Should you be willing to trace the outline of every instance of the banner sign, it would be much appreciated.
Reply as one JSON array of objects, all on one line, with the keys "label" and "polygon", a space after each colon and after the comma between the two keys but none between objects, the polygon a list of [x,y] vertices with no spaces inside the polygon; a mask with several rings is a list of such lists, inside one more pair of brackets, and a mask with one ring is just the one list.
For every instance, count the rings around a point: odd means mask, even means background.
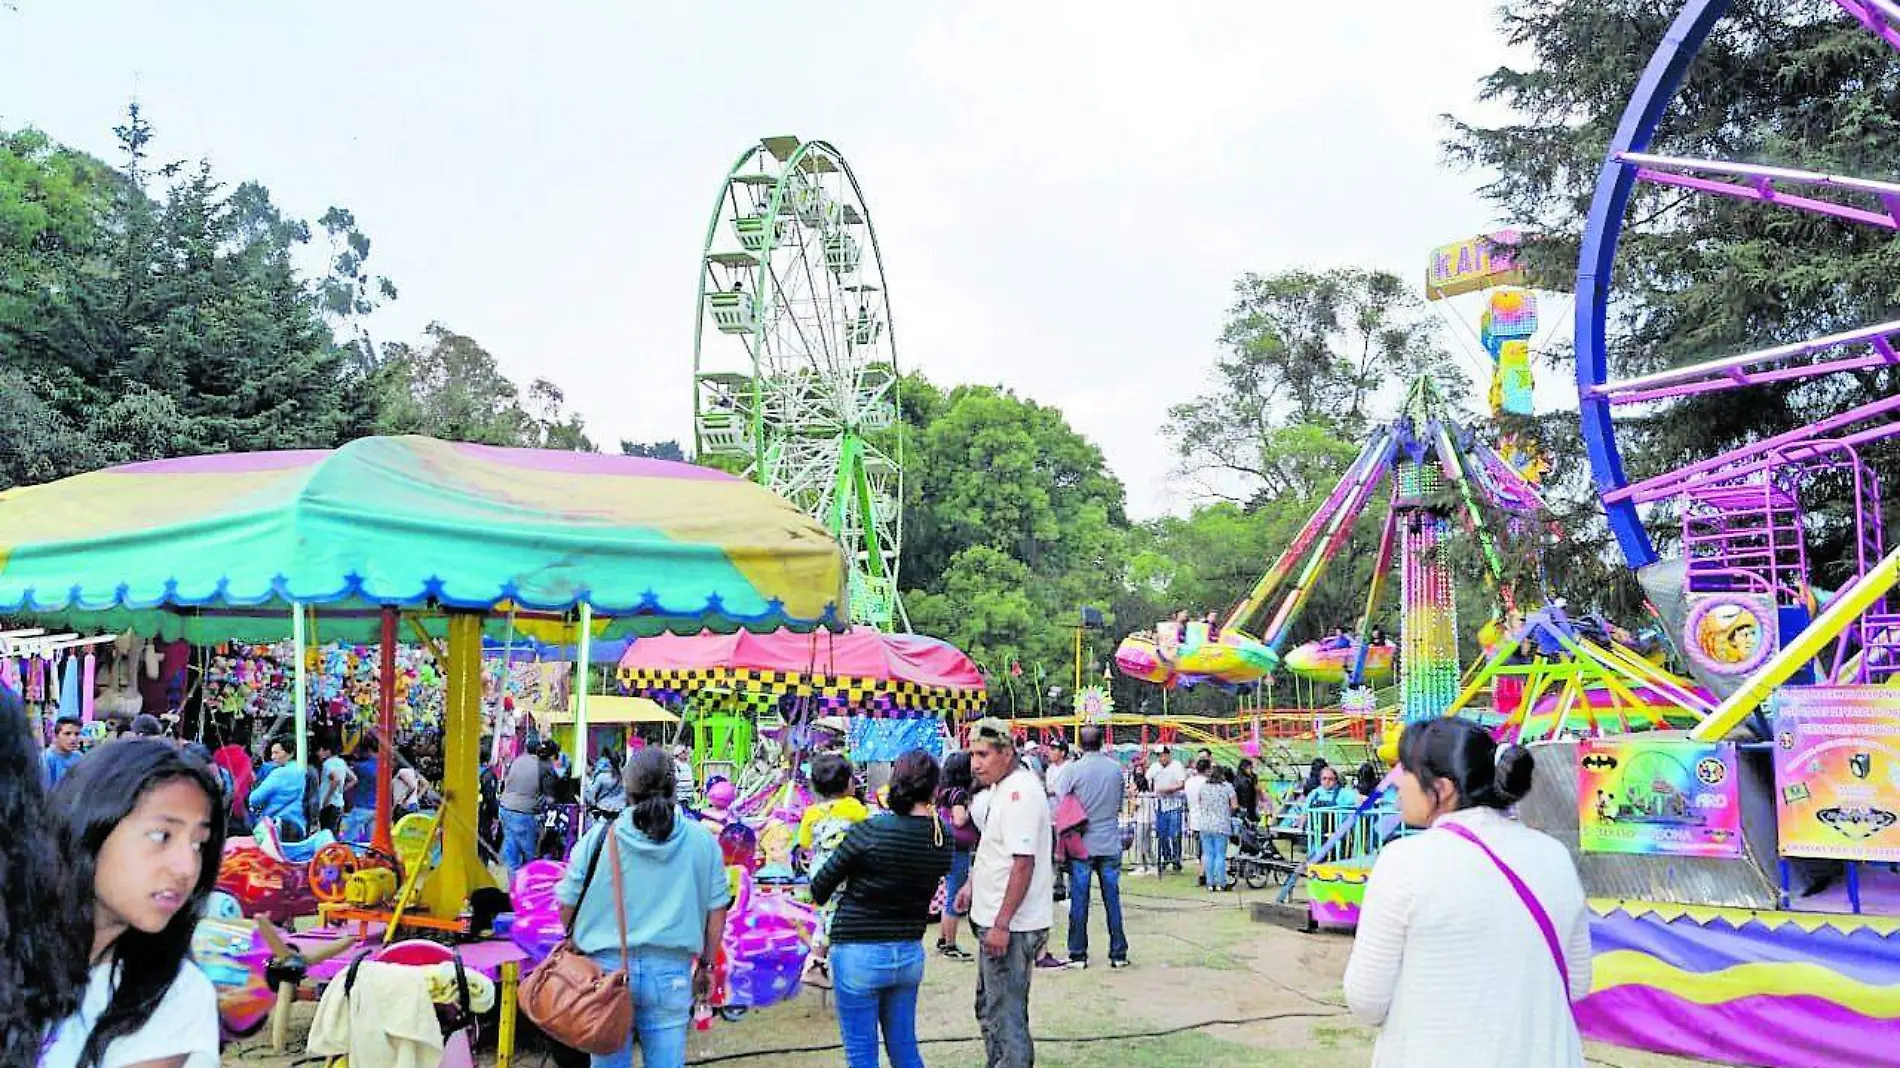
[{"label": "banner sign", "polygon": [[1773,726],[1779,852],[1785,856],[1900,863],[1900,690],[1882,686],[1785,686],[1776,694]]},{"label": "banner sign", "polygon": [[1522,286],[1528,284],[1526,272],[1517,259],[1517,247],[1521,239],[1518,231],[1508,230],[1475,237],[1434,249],[1430,255],[1425,285],[1427,299],[1435,300],[1499,286]]},{"label": "banner sign", "polygon": [[1732,743],[1703,743],[1682,738],[1629,737],[1586,739],[1580,743],[1579,796],[1580,846],[1583,852],[1710,857],[1740,857],[1742,842],[1736,751]]}]

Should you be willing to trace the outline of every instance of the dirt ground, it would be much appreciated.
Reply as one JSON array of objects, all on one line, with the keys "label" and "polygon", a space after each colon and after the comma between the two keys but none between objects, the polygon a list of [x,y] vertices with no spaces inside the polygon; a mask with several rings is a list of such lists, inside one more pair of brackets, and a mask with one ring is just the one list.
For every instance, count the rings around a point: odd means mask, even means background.
[{"label": "dirt ground", "polygon": [[[1338,989],[1352,941],[1344,935],[1309,935],[1249,920],[1248,903],[1272,898],[1273,890],[1210,896],[1194,887],[1192,875],[1170,875],[1162,880],[1130,874],[1122,884],[1133,967],[1115,972],[1104,967],[1038,974],[1031,997],[1039,1064],[1052,1068],[1114,1064],[1123,1068],[1221,1065],[1225,1068],[1304,1068],[1369,1064],[1374,1032],[1351,1022]],[[838,1068],[843,1062],[829,1001],[809,990],[789,1003],[692,1035],[688,1063],[783,1068]],[[930,1064],[980,1065],[982,1054],[971,1007],[975,965],[932,957],[920,1003],[918,1026]],[[272,1056],[261,1036],[226,1048],[225,1063],[285,1068],[305,1062],[301,1047],[312,1006],[300,1006],[288,1054]],[[1703,1063],[1594,1044],[1587,1049],[1588,1064],[1605,1068],[1669,1068]],[[552,1068],[552,1059],[525,1050],[515,1062],[523,1068]],[[1105,937],[1097,901],[1091,941],[1105,963]],[[1060,906],[1052,942],[1059,951],[1067,932]]]}]

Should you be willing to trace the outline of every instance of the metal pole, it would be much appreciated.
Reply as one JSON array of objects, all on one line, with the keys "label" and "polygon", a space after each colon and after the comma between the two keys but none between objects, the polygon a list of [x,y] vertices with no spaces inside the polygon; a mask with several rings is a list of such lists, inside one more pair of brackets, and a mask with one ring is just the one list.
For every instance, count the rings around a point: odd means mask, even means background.
[{"label": "metal pole", "polygon": [[570,762],[576,779],[584,781],[588,773],[587,743],[588,739],[588,697],[591,686],[591,636],[592,622],[591,605],[583,600],[579,607],[579,621],[580,631],[577,660],[578,687],[575,698],[575,749]]},{"label": "metal pole", "polygon": [[302,768],[308,769],[307,739],[308,735],[308,688],[307,665],[305,653],[305,624],[303,603],[292,601],[292,617],[293,660],[295,746],[296,760]]},{"label": "metal pole", "polygon": [[382,607],[379,655],[379,688],[376,805],[372,833],[372,847],[386,854],[394,854],[391,826],[393,813],[393,784],[395,753],[393,735],[395,727],[395,697],[396,649],[400,610],[394,605],[386,605]]}]

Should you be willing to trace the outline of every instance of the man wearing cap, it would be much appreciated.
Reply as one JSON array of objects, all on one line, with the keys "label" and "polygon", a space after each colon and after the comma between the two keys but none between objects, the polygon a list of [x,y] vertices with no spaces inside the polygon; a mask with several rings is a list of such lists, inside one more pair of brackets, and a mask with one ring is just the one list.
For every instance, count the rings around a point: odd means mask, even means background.
[{"label": "man wearing cap", "polygon": [[1020,763],[1008,725],[988,717],[971,726],[969,737],[972,772],[990,795],[969,880],[958,895],[958,912],[970,917],[981,947],[976,994],[976,1014],[986,1047],[988,1068],[1030,1068],[1035,1060],[1029,1023],[1029,994],[1035,963],[1046,947],[1053,916],[1054,873],[1050,847],[1051,823],[1043,784]]},{"label": "man wearing cap", "polygon": [[1157,874],[1164,871],[1171,864],[1176,872],[1182,871],[1182,831],[1186,808],[1185,788],[1187,780],[1186,770],[1172,759],[1170,747],[1158,744],[1155,748],[1155,763],[1149,772],[1149,781],[1156,798],[1156,835],[1159,840]]}]

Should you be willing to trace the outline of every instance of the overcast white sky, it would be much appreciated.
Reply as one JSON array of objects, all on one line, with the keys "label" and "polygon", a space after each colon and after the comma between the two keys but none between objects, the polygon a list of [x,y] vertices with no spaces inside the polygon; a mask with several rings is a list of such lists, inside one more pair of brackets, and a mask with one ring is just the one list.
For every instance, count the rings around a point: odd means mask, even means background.
[{"label": "overcast white sky", "polygon": [[113,159],[111,128],[135,92],[158,131],[157,158],[210,158],[226,180],[261,179],[287,211],[313,220],[331,203],[352,208],[374,241],[373,266],[398,281],[403,296],[375,325],[379,338],[406,338],[434,319],[479,339],[520,382],[542,374],[562,385],[598,440],[691,438],[691,352],[697,267],[706,221],[727,166],[757,136],[786,133],[838,144],[860,178],[882,244],[903,365],[941,382],[1001,383],[1062,410],[1104,449],[1138,517],[1187,506],[1168,478],[1173,449],[1159,432],[1168,405],[1199,393],[1235,276],[1299,266],[1370,265],[1421,277],[1429,247],[1487,229],[1494,221],[1471,176],[1439,164],[1440,113],[1472,114],[1476,79],[1503,60],[1490,0],[1181,3],[601,2],[261,2],[257,0],[14,0],[17,12],[0,11],[0,126],[30,125]]}]

